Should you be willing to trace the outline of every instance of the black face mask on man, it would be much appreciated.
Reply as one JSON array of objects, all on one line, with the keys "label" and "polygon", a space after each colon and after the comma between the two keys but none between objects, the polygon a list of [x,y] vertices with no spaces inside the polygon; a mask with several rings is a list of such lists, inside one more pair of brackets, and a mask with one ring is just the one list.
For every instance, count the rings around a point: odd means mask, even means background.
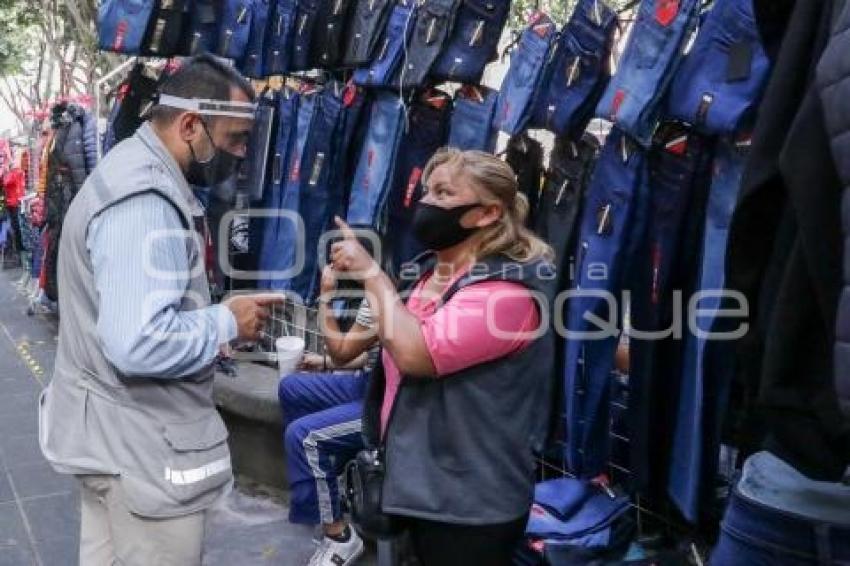
[{"label": "black face mask on man", "polygon": [[416,206],[412,226],[414,234],[421,244],[430,250],[439,251],[450,248],[464,241],[477,231],[478,227],[466,228],[460,222],[461,218],[469,211],[482,206],[481,202],[446,208],[426,203],[420,201]]},{"label": "black face mask on man", "polygon": [[216,146],[205,122],[201,120],[202,127],[214,151],[212,156],[203,162],[199,160],[191,142],[187,142],[192,156],[186,175],[187,182],[193,185],[203,187],[211,187],[221,184],[235,174],[242,160],[240,157]]}]

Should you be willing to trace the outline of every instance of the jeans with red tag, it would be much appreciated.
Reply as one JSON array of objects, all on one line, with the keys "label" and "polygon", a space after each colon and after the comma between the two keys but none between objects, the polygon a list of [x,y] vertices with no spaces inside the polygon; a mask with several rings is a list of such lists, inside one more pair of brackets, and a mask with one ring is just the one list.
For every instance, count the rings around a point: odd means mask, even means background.
[{"label": "jeans with red tag", "polygon": [[668,113],[671,117],[685,121],[710,134],[733,134],[752,117],[765,87],[770,71],[770,62],[765,52],[756,23],[753,0],[718,0],[708,15],[691,51],[682,64],[674,79],[668,104]]},{"label": "jeans with red tag", "polygon": [[533,101],[543,74],[544,67],[557,31],[554,22],[544,14],[538,14],[532,17],[533,22],[523,33],[517,47],[511,55],[510,67],[501,87],[494,125],[498,129],[510,135],[515,135],[526,128],[533,110]]},{"label": "jeans with red tag", "polygon": [[155,0],[103,0],[98,9],[98,24],[99,48],[103,50],[129,54],[139,54],[141,49],[147,26],[155,8]]},{"label": "jeans with red tag", "polygon": [[544,72],[544,78],[537,96],[531,126],[547,129],[559,135],[580,134],[586,127],[609,79],[607,61],[611,39],[617,23],[616,13],[599,0],[582,0],[577,6],[571,19],[562,31]]},{"label": "jeans with red tag", "polygon": [[653,133],[658,123],[664,100],[677,69],[682,61],[684,44],[696,24],[699,0],[643,0],[638,11],[637,18],[628,43],[622,56],[616,73],[609,84],[596,110],[597,116],[611,121],[646,148],[650,145]]},{"label": "jeans with red tag", "polygon": [[410,124],[402,140],[396,162],[394,181],[390,190],[387,206],[388,218],[387,242],[396,274],[401,265],[426,251],[412,233],[413,212],[417,203],[422,196],[422,173],[426,164],[437,151],[445,145],[452,108],[451,98],[443,93],[425,93],[409,110],[409,118]]}]

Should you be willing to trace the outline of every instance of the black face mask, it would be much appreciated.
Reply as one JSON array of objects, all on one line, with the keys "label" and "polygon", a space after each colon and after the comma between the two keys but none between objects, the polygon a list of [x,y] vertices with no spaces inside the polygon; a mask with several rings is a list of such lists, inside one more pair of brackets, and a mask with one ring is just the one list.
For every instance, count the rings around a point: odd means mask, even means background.
[{"label": "black face mask", "polygon": [[469,211],[481,206],[480,202],[448,208],[444,208],[434,205],[421,202],[417,204],[413,219],[413,230],[414,234],[421,244],[430,250],[439,251],[449,248],[462,242],[476,232],[478,228],[466,228],[460,224],[461,218]]},{"label": "black face mask", "polygon": [[202,126],[214,150],[213,157],[203,162],[199,161],[191,144],[189,146],[192,157],[186,176],[187,182],[192,185],[203,187],[214,187],[224,182],[235,174],[242,160],[240,157],[217,147],[213,141],[205,122],[202,121]]}]

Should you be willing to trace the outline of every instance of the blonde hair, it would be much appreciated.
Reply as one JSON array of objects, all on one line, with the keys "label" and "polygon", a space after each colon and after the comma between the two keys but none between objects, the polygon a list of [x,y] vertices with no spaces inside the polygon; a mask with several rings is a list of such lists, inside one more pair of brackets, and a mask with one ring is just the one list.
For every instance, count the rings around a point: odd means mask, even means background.
[{"label": "blonde hair", "polygon": [[423,172],[422,183],[426,184],[431,173],[438,167],[445,165],[449,166],[471,183],[485,205],[501,203],[505,212],[497,222],[480,230],[473,253],[477,259],[500,254],[520,263],[540,259],[553,261],[554,253],[551,247],[524,225],[530,210],[528,199],[519,191],[516,176],[512,168],[505,162],[493,155],[479,151],[462,151],[448,147],[436,153],[428,163]]}]

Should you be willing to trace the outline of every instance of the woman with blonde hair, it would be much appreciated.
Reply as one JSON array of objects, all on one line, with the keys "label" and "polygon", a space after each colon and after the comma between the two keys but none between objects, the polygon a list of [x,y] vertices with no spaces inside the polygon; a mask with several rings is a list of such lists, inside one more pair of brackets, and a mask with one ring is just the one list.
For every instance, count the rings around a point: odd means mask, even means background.
[{"label": "woman with blonde hair", "polygon": [[533,494],[534,450],[540,448],[548,424],[554,348],[547,310],[555,277],[550,248],[523,225],[529,207],[510,166],[488,153],[451,150],[440,151],[428,164],[423,175],[424,196],[418,204],[412,225],[417,238],[430,251],[403,271],[401,294],[341,220],[336,221],[347,237],[332,248],[332,265],[337,272],[364,281],[383,352],[369,385],[363,425],[368,444],[380,450],[386,462],[381,505],[385,514],[396,516],[410,532],[415,552],[424,566],[483,564],[490,566],[510,565],[514,548],[523,535]]}]

